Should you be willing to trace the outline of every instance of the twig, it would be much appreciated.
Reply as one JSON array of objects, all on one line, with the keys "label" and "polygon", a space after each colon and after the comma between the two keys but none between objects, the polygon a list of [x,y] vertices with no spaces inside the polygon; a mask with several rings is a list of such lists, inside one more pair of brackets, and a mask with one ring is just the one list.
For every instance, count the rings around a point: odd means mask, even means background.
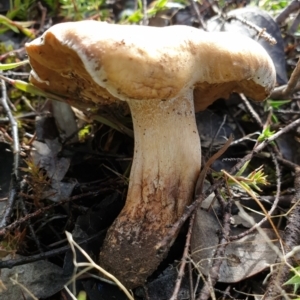
[{"label": "twig", "polygon": [[17,286],[22,290],[23,298],[25,298],[25,296],[23,292],[24,291],[27,296],[26,295],[26,299],[28,295],[32,300],[40,300],[36,297],[35,297],[33,293],[23,284],[19,282],[18,283],[18,279],[17,274],[9,278],[10,280],[13,284],[13,285]]},{"label": "twig", "polygon": [[[189,227],[184,251],[179,272],[176,281],[175,287],[172,296],[169,300],[175,300],[177,299],[181,284],[182,279],[184,275],[184,271],[186,263],[186,260],[188,256],[191,236],[195,217],[195,213],[193,213],[190,220]],[[207,172],[212,163],[225,152],[231,143],[232,141],[232,137],[230,137],[223,147],[216,153],[210,158],[204,167],[197,181],[195,192],[195,195],[202,192],[203,186],[203,182],[205,178]],[[190,290],[191,299],[195,298],[194,297],[192,287]],[[224,121],[218,131],[218,133],[220,129],[224,123],[226,118],[224,118]]]},{"label": "twig", "polygon": [[37,4],[38,7],[42,14],[41,16],[40,23],[40,27],[38,31],[38,32],[42,32],[45,24],[45,21],[47,13],[47,8],[43,6],[41,2],[39,1]]},{"label": "twig", "polygon": [[19,175],[19,152],[20,154],[19,141],[17,123],[14,118],[9,106],[7,102],[7,93],[5,81],[1,79],[1,93],[2,91],[1,100],[1,104],[3,108],[5,113],[8,118],[11,125],[11,128],[13,140],[14,164],[13,169],[13,173],[11,177],[11,185],[5,210],[2,216],[2,219],[0,223],[0,228],[4,227],[9,223],[11,214],[14,206],[17,195]]},{"label": "twig", "polygon": [[4,227],[0,227],[0,236],[4,236],[7,232],[13,229],[32,218],[37,216],[55,207],[71,201],[76,201],[74,200],[80,199],[87,196],[96,195],[100,192],[99,191],[97,192],[89,192],[82,194],[74,196],[68,198],[52,204],[41,208],[32,213],[28,214],[3,228]]},{"label": "twig", "polygon": [[276,112],[278,114],[284,114],[282,115],[287,114],[300,115],[300,111],[296,111],[291,109],[291,110],[276,109],[275,113]]},{"label": "twig", "polygon": [[190,3],[197,16],[199,24],[200,24],[203,30],[207,31],[207,27],[206,23],[201,15],[200,10],[199,12],[198,2],[196,3],[197,2],[193,0],[189,0]]},{"label": "twig", "polygon": [[3,214],[2,213],[2,218],[0,222],[0,229],[1,229],[7,226],[10,222],[10,220],[14,205],[18,195],[18,184],[16,180],[15,176],[12,175],[10,188],[8,198],[6,201],[6,207]]},{"label": "twig", "polygon": [[279,156],[277,156],[277,159],[280,163],[289,168],[292,170],[294,170],[300,166],[294,163]]},{"label": "twig", "polygon": [[[193,226],[195,218],[195,214],[194,212],[191,216],[189,224],[189,227],[185,244],[184,251],[182,256],[181,263],[177,277],[173,293],[170,299],[171,300],[176,300],[178,299],[178,295],[183,277],[184,277],[184,272],[186,264],[189,254],[190,243],[191,239]],[[192,299],[192,295],[191,293],[191,297]]]},{"label": "twig", "polygon": [[[116,283],[116,284],[125,294],[130,300],[135,300],[123,284],[114,276],[95,263],[87,253],[74,241],[72,236],[70,232],[65,232],[70,245],[73,253],[73,259],[74,269],[76,272],[77,268],[86,267],[86,269],[85,270],[81,270],[80,273],[86,272],[84,271],[87,270],[94,268],[105,275],[105,276],[111,280]],[[78,263],[76,259],[76,253],[75,248],[79,250],[82,254],[88,261],[89,262],[80,262]],[[71,282],[67,283],[65,287],[72,282],[73,282],[75,287],[75,280],[78,275],[79,274],[74,274],[76,275],[72,277]]]},{"label": "twig", "polygon": [[239,94],[244,104],[250,115],[251,115],[261,128],[263,127],[263,124],[259,116],[255,110],[254,110],[252,106],[248,100],[245,96],[245,95],[241,93]]},{"label": "twig", "polygon": [[256,31],[258,35],[258,38],[262,38],[264,39],[272,45],[278,44],[277,43],[276,39],[269,34],[267,33],[265,28],[262,28],[251,22],[245,19],[235,15],[231,15],[226,18],[226,20],[234,19],[238,21],[252,29]]},{"label": "twig", "polygon": [[18,130],[17,123],[14,118],[9,106],[7,102],[7,94],[6,85],[4,80],[1,80],[1,89],[2,95],[1,100],[1,104],[10,122],[11,126],[13,141],[14,162],[14,166],[13,171],[14,175],[18,181],[19,175],[19,156],[20,150],[19,143]]},{"label": "twig", "polygon": [[300,64],[299,59],[298,61],[295,68],[292,73],[287,85],[287,86],[283,92],[284,95],[291,95],[294,91],[297,84],[299,80],[300,72]]},{"label": "twig", "polygon": [[276,174],[277,185],[277,189],[274,201],[272,204],[271,209],[268,211],[267,216],[266,216],[260,221],[247,230],[243,232],[240,234],[234,236],[230,236],[229,239],[231,241],[243,238],[245,236],[250,234],[268,220],[268,216],[271,216],[278,204],[281,190],[280,170],[277,159],[274,153],[272,152],[271,151],[272,158],[275,166]]},{"label": "twig", "polygon": [[[34,240],[37,247],[40,253],[44,252],[43,251],[39,240],[36,235],[33,227],[30,220],[28,220],[28,224],[29,230],[33,239]],[[28,215],[28,212],[24,203],[23,199],[20,197],[18,200],[18,202],[21,208],[23,215],[24,216]]]},{"label": "twig", "polygon": [[300,1],[298,0],[293,0],[289,5],[285,7],[285,8],[275,19],[275,21],[279,24],[283,23],[290,15],[292,13],[300,9]]},{"label": "twig", "polygon": [[215,291],[221,294],[223,294],[223,295],[222,299],[226,300],[230,298],[230,299],[235,300],[236,300],[236,298],[230,295],[229,292],[230,286],[228,286],[225,291],[217,289],[216,287],[215,290]]},{"label": "twig", "polygon": [[296,17],[292,23],[292,24],[289,29],[288,32],[288,34],[292,35],[295,34],[295,33],[297,30],[299,26],[300,22],[300,13],[298,13]]},{"label": "twig", "polygon": [[228,238],[230,231],[230,226],[231,208],[232,200],[229,200],[225,208],[224,214],[223,217],[222,236],[219,243],[214,255],[213,265],[209,272],[208,279],[206,280],[197,300],[207,300],[210,296],[213,291],[213,287],[217,282],[219,277],[221,265],[225,256],[225,250],[226,246],[228,243]]},{"label": "twig", "polygon": [[[280,170],[276,156],[274,152],[276,151],[275,146],[272,147],[268,146],[271,155],[275,166],[277,182],[277,190],[276,194],[275,199],[270,209],[262,220],[254,225],[249,229],[236,236],[229,237],[230,240],[236,240],[241,238],[249,234],[259,227],[270,218],[270,217],[278,205],[281,188],[280,171]],[[253,108],[251,104],[246,97],[242,94],[240,94],[240,96],[248,111],[257,123],[260,128],[261,126],[262,130],[266,129],[270,122],[272,114],[271,110],[266,121],[264,125],[260,117]],[[257,146],[257,141],[256,144]]]},{"label": "twig", "polygon": [[8,70],[4,72],[4,75],[7,77],[25,77],[27,79],[29,77],[30,73],[28,72],[19,72]]},{"label": "twig", "polygon": [[[37,261],[50,258],[51,257],[62,254],[70,250],[70,246],[66,244],[66,246],[51,250],[41,253],[29,256],[14,259],[4,260],[0,260],[0,269],[7,268],[11,269],[12,268],[16,266],[23,265]],[[103,232],[99,232],[83,240],[78,241],[77,243],[81,245],[82,244],[88,243],[92,241],[101,235],[105,235],[104,234]]]},{"label": "twig", "polygon": [[271,99],[284,99],[288,98],[294,93],[300,90],[300,84],[298,83],[300,75],[300,66],[299,59],[298,61],[295,68],[292,73],[290,78],[287,84],[274,89],[270,96]]},{"label": "twig", "polygon": [[[294,207],[289,216],[287,220],[287,225],[285,229],[283,240],[284,249],[286,253],[291,251],[294,247],[299,245],[300,241],[300,205],[299,201],[300,197],[300,167],[295,168],[295,181],[294,185],[295,189],[295,195],[293,203],[298,203]],[[283,289],[282,288],[283,283],[286,282],[290,273],[290,265],[293,265],[293,257],[288,257],[285,262],[281,261],[281,258],[279,258],[279,264],[275,266],[275,270],[273,272],[265,293],[263,300],[269,300],[277,298],[282,294]],[[287,287],[283,290],[288,290],[291,287]]]},{"label": "twig", "polygon": [[147,6],[147,0],[142,0],[142,5],[143,15],[143,19],[142,23],[145,27],[146,26],[148,25],[148,21]]},{"label": "twig", "polygon": [[242,138],[235,140],[231,143],[231,146],[236,145],[245,141],[251,141],[256,142],[257,140],[257,138],[252,138],[250,137],[257,135],[255,136],[259,136],[260,134],[260,132],[256,131],[258,132],[254,132],[244,136]]},{"label": "twig", "polygon": [[224,115],[223,118],[222,122],[219,127],[217,131],[214,133],[213,138],[212,138],[207,152],[210,153],[211,153],[212,148],[215,140],[217,138],[225,123],[227,118],[227,115]]},{"label": "twig", "polygon": [[190,300],[195,300],[194,290],[196,290],[196,288],[194,289],[193,272],[192,265],[191,261],[188,265],[189,277],[189,288],[190,296]]},{"label": "twig", "polygon": [[202,170],[196,183],[195,192],[195,197],[197,197],[197,195],[202,193],[204,181],[206,176],[207,172],[212,164],[223,154],[225,153],[225,152],[229,147],[230,146],[233,139],[232,134],[227,141],[222,147],[222,148],[217,151],[214,155],[212,155],[204,166]]},{"label": "twig", "polygon": [[22,55],[20,54],[26,50],[24,49],[26,48],[22,47],[21,48],[13,50],[10,51],[1,55],[0,56],[0,61],[4,60],[9,57],[15,54],[17,54]]}]

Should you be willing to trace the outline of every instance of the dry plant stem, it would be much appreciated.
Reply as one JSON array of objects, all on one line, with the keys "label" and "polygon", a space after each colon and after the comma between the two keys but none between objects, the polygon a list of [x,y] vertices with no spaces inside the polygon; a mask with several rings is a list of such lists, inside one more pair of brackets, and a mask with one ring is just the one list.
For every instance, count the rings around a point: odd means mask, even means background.
[{"label": "dry plant stem", "polygon": [[[184,223],[191,214],[201,203],[201,202],[217,188],[221,186],[224,182],[224,180],[219,180],[213,185],[208,189],[204,192],[206,193],[196,194],[195,200],[191,205],[187,206],[182,216],[173,226],[171,231],[170,231],[168,236],[158,244],[156,245],[156,249],[158,250],[164,247],[169,243],[173,233],[177,232],[178,230]],[[298,119],[288,125],[261,143],[247,155],[238,162],[229,172],[229,174],[233,174],[237,173],[246,162],[252,159],[252,157],[264,149],[264,148],[283,134],[288,132],[292,129],[300,124],[300,119]],[[202,171],[201,173],[199,177],[202,177]]]},{"label": "dry plant stem", "polygon": [[291,26],[288,31],[289,34],[293,35],[297,30],[299,26],[300,22],[300,13],[298,13]]},{"label": "dry plant stem", "polygon": [[0,61],[4,60],[9,57],[15,55],[13,54],[17,54],[21,56],[22,52],[24,55],[25,48],[24,47],[14,50],[12,50],[8,52],[1,55],[0,56]]},{"label": "dry plant stem", "polygon": [[74,201],[83,197],[90,196],[95,196],[99,194],[99,191],[95,192],[89,192],[79,195],[74,196],[61,201],[50,205],[39,209],[37,210],[33,213],[27,214],[27,215],[8,225],[4,227],[0,227],[0,236],[4,236],[6,234],[11,230],[12,230],[18,226],[34,217],[36,217],[45,212],[55,207],[71,201]]},{"label": "dry plant stem", "polygon": [[[287,225],[285,229],[283,238],[283,242],[285,253],[287,253],[300,244],[300,202],[299,204],[300,196],[300,167],[295,168],[295,181],[294,185],[295,189],[295,194],[294,198],[293,203],[298,203],[291,212],[287,220]],[[265,293],[263,300],[272,300],[282,295],[282,285],[286,282],[289,277],[290,273],[290,269],[289,265],[295,265],[293,258],[287,258],[284,263],[279,257],[278,262],[279,264],[275,266],[270,280]],[[285,286],[284,289],[286,292],[290,292],[291,286]]]},{"label": "dry plant stem", "polygon": [[285,110],[279,109],[275,111],[277,112],[275,113],[280,114],[284,114],[282,115],[287,114],[300,115],[300,111],[289,110]]},{"label": "dry plant stem", "polygon": [[269,42],[271,45],[275,45],[277,43],[276,39],[275,39],[262,28],[251,22],[243,18],[236,16],[229,16],[227,19],[227,20],[234,19],[238,21],[252,29],[256,31],[258,35],[258,38],[262,38]]},{"label": "dry plant stem", "polygon": [[[244,141],[249,141],[256,142],[257,140],[257,136],[259,136],[259,132],[257,131],[258,132],[254,132],[244,136],[243,137],[232,142],[230,146],[236,145],[243,142]],[[237,161],[241,159],[237,158],[236,161]],[[252,137],[256,136],[256,138],[252,138]],[[230,158],[231,160],[233,159],[231,158]]]},{"label": "dry plant stem", "polygon": [[228,285],[223,293],[223,295],[222,300],[226,300],[227,298],[224,297],[228,297],[232,299],[234,298],[230,296],[230,291],[231,287],[229,284],[229,287]]},{"label": "dry plant stem", "polygon": [[195,198],[200,194],[201,194],[203,190],[203,186],[204,182],[207,172],[212,164],[223,154],[225,153],[225,152],[231,144],[231,143],[233,139],[232,134],[227,141],[222,147],[220,150],[210,157],[204,166],[197,180],[195,191],[194,196],[195,194]]},{"label": "dry plant stem", "polygon": [[207,31],[207,27],[206,23],[201,15],[200,10],[199,12],[198,1],[196,4],[196,1],[192,0],[189,1],[193,8],[193,9],[195,12],[197,16],[199,23],[203,29],[203,30]]},{"label": "dry plant stem", "polygon": [[13,141],[14,161],[14,167],[13,171],[16,178],[17,180],[19,177],[19,155],[20,151],[19,142],[18,132],[17,123],[14,118],[12,113],[7,102],[7,96],[6,85],[4,80],[1,80],[1,94],[2,92],[1,100],[1,104],[5,112],[5,113],[9,119],[11,126]]},{"label": "dry plant stem", "polygon": [[295,170],[295,169],[300,166],[294,163],[279,156],[277,156],[277,160],[283,165],[291,169],[291,170]]},{"label": "dry plant stem", "polygon": [[10,222],[10,218],[17,196],[18,185],[19,175],[19,152],[20,154],[19,141],[17,123],[14,118],[7,101],[7,93],[5,81],[1,79],[1,100],[0,104],[1,104],[5,113],[8,118],[11,125],[12,134],[13,140],[14,164],[13,169],[13,173],[11,177],[11,185],[5,210],[2,216],[0,223],[0,228],[4,227]]},{"label": "dry plant stem", "polygon": [[215,140],[216,138],[219,134],[223,127],[226,121],[227,117],[227,115],[224,115],[223,118],[222,122],[219,127],[217,131],[215,133],[212,139],[208,148],[208,151],[206,152],[211,153],[212,148]]},{"label": "dry plant stem", "polygon": [[[279,197],[279,201],[278,204],[282,207],[278,207],[280,211],[284,214],[283,208],[290,207],[290,205],[294,195],[290,194],[287,195],[284,195]],[[262,198],[261,196],[261,201],[266,202],[264,203],[270,204],[272,205],[274,201],[275,197],[271,196],[263,196]],[[251,199],[249,198],[251,197],[246,197],[247,200]],[[277,158],[278,162],[280,161]]]},{"label": "dry plant stem", "polygon": [[100,256],[100,262],[109,272],[114,269],[114,275],[128,287],[137,286],[144,283],[146,279],[157,267],[168,251],[176,237],[179,229],[174,232],[170,242],[163,251],[157,252],[155,245],[159,243],[172,231],[173,225],[182,215],[186,206],[191,202],[196,181],[200,171],[201,155],[200,142],[194,115],[194,105],[192,99],[192,91],[190,94],[165,101],[159,101],[155,104],[149,100],[130,100],[129,104],[133,120],[135,136],[135,144],[133,164],[131,170],[128,192],[125,206],[118,217],[108,231]]},{"label": "dry plant stem", "polygon": [[143,20],[142,24],[145,26],[149,25],[148,24],[148,20],[147,9],[147,0],[143,0],[142,3],[143,16]]},{"label": "dry plant stem", "polygon": [[268,145],[272,142],[274,141],[283,134],[287,133],[295,127],[300,125],[300,118],[299,118],[277,132],[270,137],[271,138],[266,139],[261,143],[254,148],[252,152],[247,155],[242,159],[230,170],[230,174],[234,174],[235,173],[243,166],[246,161],[250,160],[253,156],[261,151]]},{"label": "dry plant stem", "polygon": [[[276,87],[272,92],[269,98],[275,100],[285,100],[290,97],[286,95],[285,96],[284,92],[287,87],[287,85],[281,85],[283,86]],[[295,88],[294,93],[298,92],[300,89],[300,84],[297,84]]]},{"label": "dry plant stem", "polygon": [[[277,188],[275,198],[273,202],[272,203],[271,209],[269,210],[267,215],[270,217],[276,208],[279,202],[280,195],[281,189],[281,177],[280,170],[277,159],[274,153],[272,151],[271,154],[275,166],[276,174]],[[251,233],[259,227],[268,220],[268,218],[266,215],[263,219],[247,230],[238,235],[228,237],[230,241],[237,240]]]},{"label": "dry plant stem", "polygon": [[8,199],[6,200],[7,204],[6,203],[6,208],[2,216],[2,218],[0,222],[0,232],[1,230],[1,229],[6,228],[7,224],[11,223],[10,222],[11,215],[14,207],[14,205],[18,195],[18,183],[14,175],[12,175],[11,178],[11,186],[9,192]]},{"label": "dry plant stem", "polygon": [[229,108],[226,109],[226,114],[231,118],[236,126],[238,131],[239,131],[242,136],[246,136],[246,134],[240,123],[237,119],[237,115],[242,111],[242,109],[238,109],[237,113],[233,114]]},{"label": "dry plant stem", "polygon": [[[186,264],[187,260],[188,260],[189,252],[191,238],[193,226],[195,218],[195,214],[194,212],[191,216],[189,224],[189,227],[185,244],[185,246],[178,274],[176,280],[174,290],[170,300],[177,300],[180,289],[181,284],[184,277]],[[190,295],[191,299],[193,297],[192,294]]]},{"label": "dry plant stem", "polygon": [[[87,253],[74,241],[72,236],[70,232],[65,232],[69,243],[73,253],[74,272],[76,272],[77,268],[84,267],[88,270],[94,268],[103,274],[108,278],[114,282],[125,294],[129,300],[134,300],[134,299],[127,289],[123,286],[121,282],[111,274],[101,267],[95,263]],[[80,251],[85,258],[86,258],[88,262],[78,263],[77,262],[76,257],[76,253],[75,248]],[[78,275],[83,273],[83,271],[82,271],[78,274],[73,274],[75,275],[71,280],[73,283],[74,290],[76,290],[75,287],[75,281],[77,280],[74,280]],[[66,287],[67,285],[72,282],[70,282],[65,285]]]},{"label": "dry plant stem", "polygon": [[[262,204],[258,199],[254,192],[251,189],[247,190],[245,188],[245,192],[248,193],[248,194],[258,205],[266,217],[275,233],[279,241],[281,241],[281,238],[276,227],[265,208]],[[244,188],[243,187],[239,181],[233,176],[232,176],[224,170],[221,170],[224,174],[242,188]]]},{"label": "dry plant stem", "polygon": [[292,94],[300,90],[300,83],[297,81],[299,81],[300,73],[300,66],[299,59],[298,61],[295,68],[292,73],[290,78],[287,84],[274,89],[270,96],[271,99],[285,99],[291,97]]},{"label": "dry plant stem", "polygon": [[297,84],[299,80],[300,74],[300,64],[299,59],[298,61],[295,68],[292,73],[287,85],[287,86],[283,92],[283,94],[288,96],[292,94],[294,91]]},{"label": "dry plant stem", "polygon": [[245,94],[239,94],[246,108],[250,114],[254,119],[258,125],[262,128],[263,128],[263,124],[259,116],[255,110],[254,110],[252,106],[248,100],[244,95]]},{"label": "dry plant stem", "polygon": [[299,0],[295,0],[291,2],[290,3],[275,19],[275,21],[279,24],[283,23],[290,15],[292,13],[300,9],[300,2]]},{"label": "dry plant stem", "polygon": [[[35,233],[35,231],[32,225],[30,220],[28,220],[28,227],[31,235],[37,247],[39,252],[42,253],[43,251],[39,240]],[[22,198],[20,197],[19,196],[18,202],[21,208],[23,216],[25,216],[29,213],[28,212],[26,208],[25,204]]]},{"label": "dry plant stem", "polygon": [[39,1],[37,4],[38,7],[41,12],[40,27],[38,31],[38,32],[42,32],[45,25],[45,21],[47,13],[47,8],[43,6],[41,2]]},{"label": "dry plant stem", "polygon": [[78,8],[75,0],[71,0],[73,5],[73,8],[76,14],[78,14]]},{"label": "dry plant stem", "polygon": [[[231,237],[228,238],[231,240],[236,240],[241,238],[249,234],[254,231],[257,227],[261,226],[263,223],[267,221],[274,211],[278,205],[281,188],[280,171],[277,159],[276,158],[274,151],[269,145],[268,147],[271,155],[275,166],[277,182],[277,190],[276,194],[275,199],[270,210],[268,212],[266,216],[259,222],[253,226],[249,229],[238,235]],[[267,120],[265,124],[263,124],[260,117],[253,108],[251,104],[246,97],[242,94],[240,94],[240,96],[248,111],[257,123],[263,130],[269,125],[272,113],[271,110],[268,116]]]},{"label": "dry plant stem", "polygon": [[[55,249],[51,250],[41,253],[33,255],[20,258],[5,260],[1,260],[0,263],[0,269],[7,268],[11,269],[12,268],[16,266],[23,265],[37,261],[44,260],[64,253],[70,250],[70,246],[68,245]],[[86,239],[77,242],[79,245],[84,244],[86,244],[94,240],[100,236],[105,234],[103,233],[105,232],[100,232],[98,233],[93,235]]]},{"label": "dry plant stem", "polygon": [[192,265],[191,261],[188,265],[189,277],[189,288],[190,296],[190,300],[195,300],[194,288],[193,273]]},{"label": "dry plant stem", "polygon": [[197,300],[205,300],[209,299],[213,292],[213,287],[217,282],[219,278],[219,273],[221,265],[224,259],[226,246],[228,243],[228,237],[230,232],[230,228],[231,206],[232,202],[230,199],[225,208],[222,225],[223,225],[222,230],[222,235],[218,246],[215,252],[213,262],[212,268],[210,270],[207,280],[206,280]]},{"label": "dry plant stem", "polygon": [[18,286],[22,291],[23,299],[25,299],[25,295],[26,295],[26,299],[27,297],[27,300],[29,295],[30,299],[35,300],[39,300],[39,299],[35,297],[33,293],[24,285],[16,280],[18,279],[16,275],[14,276],[13,276],[9,278],[11,282],[12,282],[14,286]]}]

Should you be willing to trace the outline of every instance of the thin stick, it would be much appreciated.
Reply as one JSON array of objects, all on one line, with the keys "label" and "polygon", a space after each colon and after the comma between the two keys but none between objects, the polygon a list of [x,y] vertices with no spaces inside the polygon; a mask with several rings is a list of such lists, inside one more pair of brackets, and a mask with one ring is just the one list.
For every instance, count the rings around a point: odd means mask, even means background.
[{"label": "thin stick", "polygon": [[270,96],[271,99],[286,99],[290,97],[291,97],[292,94],[300,90],[300,84],[298,83],[300,75],[300,66],[299,59],[298,61],[295,68],[292,73],[290,78],[287,84],[274,89]]},{"label": "thin stick", "polygon": [[291,95],[294,91],[297,84],[299,80],[300,72],[300,64],[299,59],[294,70],[293,71],[288,83],[287,86],[283,92],[284,95]]},{"label": "thin stick", "polygon": [[277,43],[276,39],[266,32],[265,28],[262,28],[251,22],[243,18],[233,15],[234,16],[229,16],[228,15],[227,20],[234,19],[238,21],[252,29],[256,31],[258,35],[258,38],[262,38],[269,42],[272,45],[278,44]]},{"label": "thin stick", "polygon": [[37,216],[57,206],[59,206],[65,203],[79,199],[86,196],[96,195],[100,192],[89,192],[82,194],[73,196],[47,206],[41,208],[32,213],[28,214],[25,216],[17,220],[3,228],[1,226],[0,232],[0,236],[4,236],[6,233],[32,218]]},{"label": "thin stick", "polygon": [[142,5],[143,15],[143,19],[142,23],[145,27],[146,26],[148,25],[148,21],[147,6],[147,0],[142,0]]},{"label": "thin stick", "polygon": [[[45,252],[42,249],[40,241],[36,234],[34,229],[31,223],[31,220],[28,220],[28,224],[27,226],[29,229],[31,235],[40,253]],[[19,205],[21,209],[23,216],[24,216],[28,214],[28,212],[26,208],[25,203],[24,204],[23,198],[19,197],[18,202]]]},{"label": "thin stick", "polygon": [[13,171],[16,178],[18,179],[19,177],[19,157],[20,149],[19,144],[18,129],[16,120],[14,118],[9,106],[7,102],[7,93],[5,81],[2,78],[1,83],[1,89],[2,95],[1,100],[1,104],[8,118],[11,125],[12,134],[13,140],[14,163],[14,167]]},{"label": "thin stick", "polygon": [[[29,264],[30,263],[47,259],[64,253],[70,250],[70,245],[66,245],[59,248],[36,254],[29,256],[24,256],[20,258],[11,259],[7,260],[1,260],[0,263],[0,269],[7,268],[11,269],[12,268],[16,266]],[[102,235],[104,236],[104,232],[100,232],[98,233],[93,235],[85,239],[78,241],[78,245],[83,244],[87,243],[87,244],[91,242],[97,238]]]},{"label": "thin stick", "polygon": [[211,141],[207,152],[210,153],[211,153],[212,148],[215,140],[219,135],[219,134],[223,127],[226,121],[227,117],[227,115],[224,115],[223,118],[222,122],[219,127],[217,131],[215,132],[213,137]]},{"label": "thin stick", "polygon": [[19,175],[19,162],[20,158],[19,156],[20,152],[18,132],[17,123],[13,116],[7,101],[8,100],[6,86],[5,81],[1,79],[1,88],[2,96],[0,102],[9,121],[11,125],[11,128],[13,140],[14,163],[13,170],[13,174],[11,177],[11,185],[5,210],[2,215],[2,219],[0,222],[0,228],[4,227],[10,222],[10,218],[17,196],[18,185]]},{"label": "thin stick", "polygon": [[[300,241],[300,230],[299,226],[300,218],[300,207],[299,203],[300,195],[300,166],[295,171],[295,180],[294,184],[295,192],[294,200],[293,201],[295,204],[287,219],[287,223],[284,234],[283,239],[283,244],[284,252],[288,252],[298,245]],[[283,291],[289,292],[292,288],[289,286],[282,287],[287,280],[289,276],[291,267],[289,266],[293,265],[293,258],[291,257],[287,258],[281,257],[276,261],[280,264],[277,264],[272,275],[263,298],[264,300],[268,300],[275,299],[282,295]],[[286,263],[283,265],[282,263]]]},{"label": "thin stick", "polygon": [[234,236],[230,236],[229,239],[231,241],[239,239],[251,233],[259,227],[268,220],[268,217],[267,216],[271,216],[278,204],[280,196],[281,188],[281,182],[280,178],[281,178],[280,170],[277,159],[273,151],[271,153],[273,161],[275,165],[276,175],[277,187],[275,199],[273,203],[272,204],[271,208],[263,219],[254,225],[249,229],[245,231],[240,234]]},{"label": "thin stick", "polygon": [[219,243],[214,255],[213,265],[209,273],[209,279],[205,282],[200,294],[197,300],[206,300],[210,297],[213,292],[213,288],[217,282],[219,278],[221,264],[222,264],[225,253],[226,246],[228,245],[228,241],[227,236],[228,238],[230,230],[230,226],[231,210],[232,200],[230,199],[227,204],[224,212],[222,226],[223,224],[222,231],[222,235]]},{"label": "thin stick", "polygon": [[300,2],[297,0],[293,0],[289,5],[285,7],[285,8],[275,19],[275,21],[279,24],[283,23],[290,15],[292,13],[300,9]]},{"label": "thin stick", "polygon": [[[73,261],[75,268],[75,269],[79,267],[95,268],[96,269],[102,273],[108,278],[115,282],[117,286],[121,289],[130,300],[135,300],[132,296],[122,283],[114,276],[95,263],[87,253],[74,241],[72,236],[70,232],[65,232],[70,245],[74,256]],[[75,248],[77,248],[84,256],[88,261],[88,263],[85,262],[81,263],[77,263],[76,258],[76,253]],[[68,284],[64,285],[67,286]]]},{"label": "thin stick", "polygon": [[181,263],[177,277],[173,293],[170,299],[171,300],[176,300],[178,299],[178,295],[183,277],[184,277],[184,272],[186,264],[189,254],[190,243],[192,234],[193,226],[195,218],[195,214],[194,212],[191,216],[189,224],[189,227],[185,244],[185,246],[183,254],[181,261]]},{"label": "thin stick", "polygon": [[195,12],[197,16],[199,23],[203,29],[203,30],[207,31],[207,27],[206,23],[201,15],[200,10],[199,12],[198,1],[196,4],[196,1],[192,0],[189,1],[193,8],[193,9]]},{"label": "thin stick", "polygon": [[245,95],[241,93],[239,94],[244,104],[250,115],[251,115],[261,128],[263,127],[263,123],[262,123],[261,119],[248,100],[245,96]]}]

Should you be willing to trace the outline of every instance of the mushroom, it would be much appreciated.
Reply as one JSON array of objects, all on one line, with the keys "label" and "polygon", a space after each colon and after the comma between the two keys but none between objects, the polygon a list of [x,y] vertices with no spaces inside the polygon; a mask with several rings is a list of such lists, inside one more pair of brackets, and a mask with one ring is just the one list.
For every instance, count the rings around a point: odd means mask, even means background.
[{"label": "mushroom", "polygon": [[54,25],[39,38],[27,44],[26,48],[32,68],[30,80],[34,85],[44,90],[69,98],[78,103],[96,103],[100,106],[114,105],[114,109],[128,103],[133,121],[135,145],[127,197],[125,206],[108,231],[100,255],[100,264],[125,284],[129,289],[144,283],[166,255],[171,245],[162,251],[157,251],[156,246],[168,233],[173,224],[181,217],[186,206],[191,203],[196,181],[201,167],[201,148],[195,120],[195,110],[203,110],[215,100],[222,97],[227,98],[231,92],[240,92],[257,101],[265,99],[273,88],[275,81],[275,71],[272,61],[264,49],[257,43],[249,38],[228,33],[207,33],[191,27],[183,26],[173,26],[162,28],[110,24],[103,22],[86,21]]}]

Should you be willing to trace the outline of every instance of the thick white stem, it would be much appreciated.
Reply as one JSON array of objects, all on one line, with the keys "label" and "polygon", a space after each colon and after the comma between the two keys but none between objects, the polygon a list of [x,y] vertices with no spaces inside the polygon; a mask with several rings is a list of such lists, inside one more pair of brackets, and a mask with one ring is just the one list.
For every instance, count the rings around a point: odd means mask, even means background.
[{"label": "thick white stem", "polygon": [[142,283],[156,268],[165,254],[157,255],[155,251],[155,245],[167,235],[170,228],[178,219],[192,199],[196,180],[200,170],[201,160],[201,153],[200,142],[195,120],[194,107],[192,99],[192,92],[174,99],[165,101],[135,100],[129,102],[134,125],[135,139],[135,149],[126,204],[122,211],[108,232],[100,258],[103,265],[119,278],[124,281],[127,286],[132,287]]},{"label": "thick white stem", "polygon": [[195,179],[199,173],[201,156],[199,137],[195,121],[195,116],[192,101],[185,97],[181,97],[176,99],[154,103],[150,101],[133,101],[129,103],[133,119],[135,136],[135,143],[134,158],[130,178],[128,194],[126,204],[122,214],[126,214],[129,218],[135,220],[135,230],[130,230],[138,236],[141,229],[140,225],[146,221],[150,226],[149,230],[161,231],[161,234],[180,217],[185,207],[190,201],[194,189]]}]

